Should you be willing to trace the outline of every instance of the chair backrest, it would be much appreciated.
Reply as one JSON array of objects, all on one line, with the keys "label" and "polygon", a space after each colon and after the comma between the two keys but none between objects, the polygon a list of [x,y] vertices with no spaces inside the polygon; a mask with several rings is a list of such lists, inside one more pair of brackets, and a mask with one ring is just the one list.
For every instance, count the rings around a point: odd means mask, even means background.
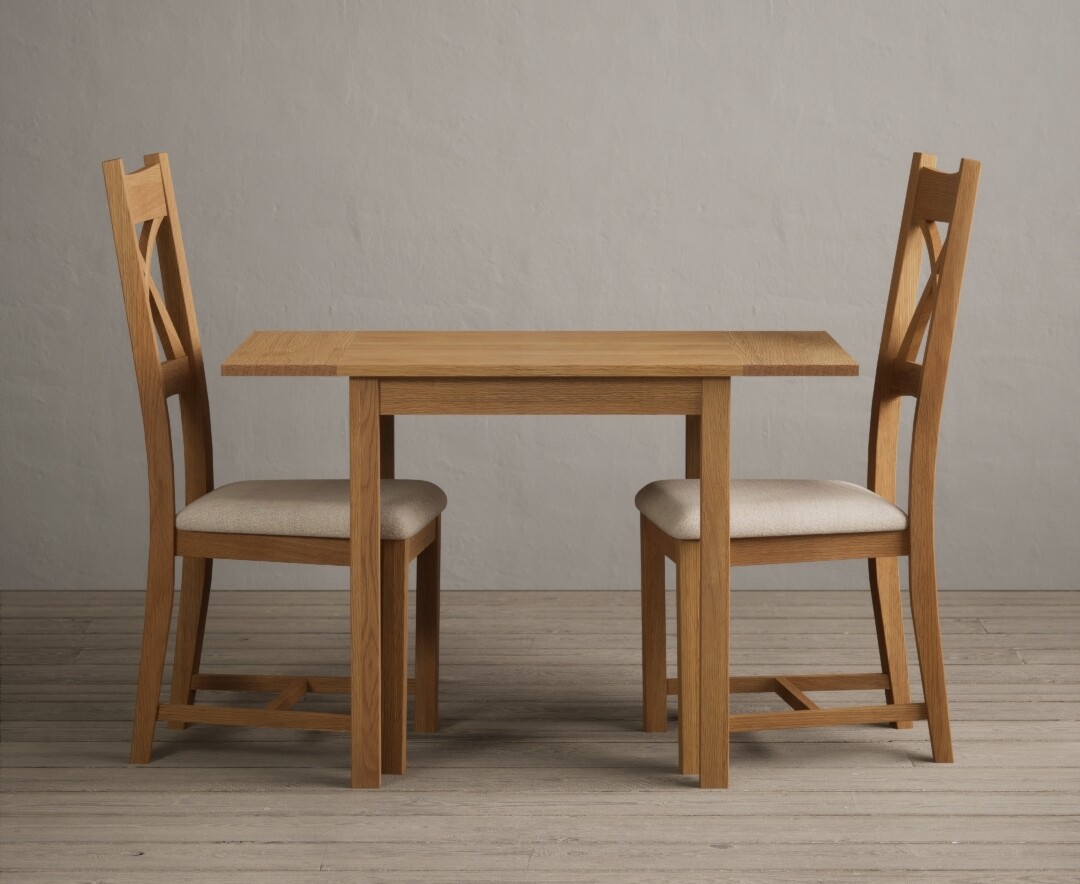
[{"label": "chair backrest", "polygon": [[[212,440],[204,366],[170,169],[166,153],[145,155],[145,167],[127,174],[120,158],[103,163],[104,178],[142,412],[149,478],[151,530],[172,524],[175,516],[174,463],[167,398],[178,394],[182,427],[185,499],[189,503],[213,489]],[[156,253],[162,288],[155,281],[151,266]]]},{"label": "chair backrest", "polygon": [[[902,396],[913,396],[917,400],[911,442],[908,510],[913,523],[918,519],[932,526],[937,444],[943,400],[980,169],[979,162],[964,158],[955,174],[936,171],[936,156],[916,153],[913,157],[878,360],[870,426],[868,488],[896,503]],[[917,300],[924,251],[929,257],[929,276]],[[944,240],[937,225],[948,224]]]}]

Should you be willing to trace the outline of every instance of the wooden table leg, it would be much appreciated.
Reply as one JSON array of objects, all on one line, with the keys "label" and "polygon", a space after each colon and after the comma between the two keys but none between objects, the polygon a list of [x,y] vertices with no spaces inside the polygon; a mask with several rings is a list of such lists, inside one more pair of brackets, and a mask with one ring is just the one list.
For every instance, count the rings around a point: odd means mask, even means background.
[{"label": "wooden table leg", "polygon": [[377,788],[381,785],[381,711],[380,453],[379,390],[377,379],[349,378],[350,419],[350,501],[351,505],[350,584],[350,640],[351,782],[354,787]]},{"label": "wooden table leg", "polygon": [[729,775],[729,689],[730,581],[730,378],[706,378],[702,380],[701,458],[700,593],[700,746],[699,785],[704,788],[727,788]]},{"label": "wooden table leg", "polygon": [[[679,544],[679,560],[677,564],[678,627],[679,691],[679,746],[680,774],[699,774],[700,700],[698,685],[700,670],[700,544]],[[685,421],[685,478],[690,479],[701,479],[701,415],[687,415]]]}]

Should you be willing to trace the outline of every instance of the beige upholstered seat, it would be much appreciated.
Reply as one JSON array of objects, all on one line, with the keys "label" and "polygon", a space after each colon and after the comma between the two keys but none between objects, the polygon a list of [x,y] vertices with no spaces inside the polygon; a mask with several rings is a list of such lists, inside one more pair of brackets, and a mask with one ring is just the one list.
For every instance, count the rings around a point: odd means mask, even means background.
[{"label": "beige upholstered seat", "polygon": [[[347,538],[350,533],[349,481],[345,480],[261,480],[236,482],[214,489],[183,509],[176,517],[176,528],[183,531],[288,536]],[[425,481],[390,479],[381,483],[381,537],[385,540],[403,540],[416,535],[446,508],[447,498],[438,486]]]},{"label": "beige upholstered seat", "polygon": [[[736,480],[731,483],[731,538],[746,538],[818,535],[894,531],[907,529],[907,515],[893,504],[865,488],[848,482],[831,480]],[[646,518],[668,535],[679,540],[698,540],[700,536],[700,504],[698,479],[659,480],[646,486],[635,497],[636,506]]]}]

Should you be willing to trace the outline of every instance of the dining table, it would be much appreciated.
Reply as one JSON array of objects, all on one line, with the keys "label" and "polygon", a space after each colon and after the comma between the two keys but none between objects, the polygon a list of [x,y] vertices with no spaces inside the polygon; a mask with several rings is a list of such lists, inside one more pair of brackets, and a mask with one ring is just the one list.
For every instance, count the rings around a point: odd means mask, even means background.
[{"label": "dining table", "polygon": [[720,789],[728,785],[729,713],[731,395],[733,377],[857,376],[858,364],[827,332],[819,331],[470,331],[279,330],[254,332],[221,364],[221,375],[233,377],[299,376],[348,379],[350,513],[350,720],[351,782],[354,787],[378,788],[383,774],[380,594],[380,479],[394,477],[394,415],[671,415],[685,418],[685,477],[700,479],[700,600],[699,609],[700,726],[699,786]]}]

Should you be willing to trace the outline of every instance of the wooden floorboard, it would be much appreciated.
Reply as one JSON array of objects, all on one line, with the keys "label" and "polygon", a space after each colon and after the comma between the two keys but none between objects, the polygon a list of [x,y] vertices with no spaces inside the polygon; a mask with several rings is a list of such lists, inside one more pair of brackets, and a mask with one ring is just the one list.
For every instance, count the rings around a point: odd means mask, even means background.
[{"label": "wooden floorboard", "polygon": [[[178,733],[159,726],[153,764],[139,768],[126,763],[141,613],[140,593],[98,591],[0,592],[0,878],[31,884],[66,881],[153,882],[480,882],[774,881],[1061,882],[1080,880],[1080,592],[943,592],[942,619],[957,761],[952,765],[932,765],[924,723],[903,731],[873,726],[738,734],[733,741],[731,790],[705,793],[677,773],[676,733],[641,732],[637,594],[612,592],[444,593],[441,732],[409,737],[408,775],[388,778],[379,793],[348,790],[348,748],[344,735],[199,726]],[[216,592],[211,604],[204,670],[341,675],[347,672],[347,600],[344,592]],[[868,597],[854,592],[736,592],[733,599],[733,672],[872,671],[878,660]],[[736,712],[783,708],[777,697],[737,696]],[[343,697],[311,696],[299,708],[342,712]],[[875,702],[874,693],[851,692],[840,703]]]}]

